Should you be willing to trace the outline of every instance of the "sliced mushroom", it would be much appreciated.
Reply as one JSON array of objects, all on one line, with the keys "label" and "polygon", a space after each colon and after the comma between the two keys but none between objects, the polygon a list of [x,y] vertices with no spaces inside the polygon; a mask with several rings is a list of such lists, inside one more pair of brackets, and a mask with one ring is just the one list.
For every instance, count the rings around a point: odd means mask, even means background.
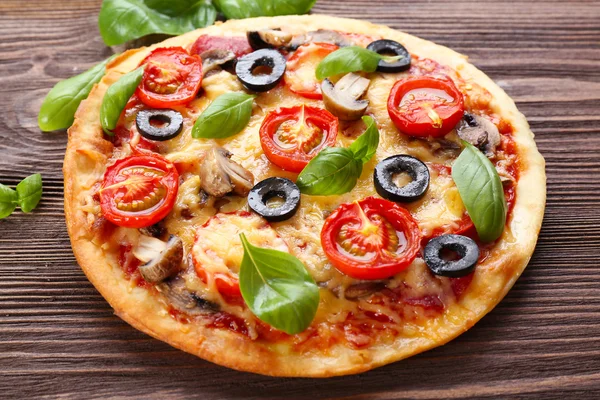
[{"label": "sliced mushroom", "polygon": [[171,306],[180,311],[190,315],[199,315],[218,311],[219,307],[218,304],[213,303],[203,298],[199,295],[186,288],[185,280],[179,276],[166,281],[156,287],[158,291],[162,293],[166,298]]},{"label": "sliced mushroom", "polygon": [[203,74],[205,75],[209,72],[215,70],[219,68],[230,66],[236,58],[235,54],[231,51],[223,49],[214,49],[203,52],[200,56],[203,62],[202,69]]},{"label": "sliced mushroom", "polygon": [[143,235],[150,236],[155,238],[159,238],[163,236],[166,232],[166,229],[159,223],[156,224],[146,228],[140,228],[139,230]]},{"label": "sliced mushroom", "polygon": [[133,254],[136,258],[145,263],[138,268],[142,276],[147,282],[154,283],[159,283],[181,271],[183,255],[183,243],[179,237],[171,235],[168,241],[164,242],[156,238],[142,235],[137,246],[133,250]]},{"label": "sliced mushroom", "polygon": [[365,112],[369,104],[369,100],[359,100],[366,92],[370,84],[370,80],[353,73],[349,73],[343,77],[334,85],[329,79],[325,79],[321,86],[324,104],[329,111],[341,120],[350,121],[359,119]]},{"label": "sliced mushroom", "polygon": [[283,48],[288,46],[292,40],[293,37],[291,33],[282,31],[281,29],[264,29],[266,30],[254,31],[247,31],[247,37],[248,41],[253,49],[256,50],[266,48]]},{"label": "sliced mushroom", "polygon": [[494,123],[484,117],[475,115],[466,112],[463,118],[457,128],[457,132],[460,138],[470,143],[481,150],[488,157],[494,156],[496,148],[500,143],[500,135],[498,129]]},{"label": "sliced mushroom", "polygon": [[344,47],[353,45],[354,43],[345,36],[340,33],[336,31],[323,29],[318,29],[320,30],[310,32],[294,37],[288,47],[292,50],[294,50],[301,46],[301,45],[313,42],[316,43],[325,43],[334,44],[340,47]]},{"label": "sliced mushroom", "polygon": [[349,286],[344,292],[344,297],[349,300],[356,300],[360,298],[368,296],[385,288],[385,282],[362,282]]},{"label": "sliced mushroom", "polygon": [[201,177],[201,188],[210,195],[217,197],[222,197],[227,194],[232,192],[241,196],[246,196],[250,190],[254,185],[254,175],[230,158],[232,154],[220,147],[215,147],[209,150],[201,166],[200,179]]}]

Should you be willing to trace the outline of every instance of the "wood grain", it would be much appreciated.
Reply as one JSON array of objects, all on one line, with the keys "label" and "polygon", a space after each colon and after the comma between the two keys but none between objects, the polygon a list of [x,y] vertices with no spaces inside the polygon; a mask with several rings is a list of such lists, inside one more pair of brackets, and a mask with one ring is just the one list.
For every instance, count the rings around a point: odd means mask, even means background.
[{"label": "wood grain", "polygon": [[79,398],[122,397],[156,398],[197,397],[205,399],[238,398],[307,398],[388,399],[495,398],[600,398],[600,211],[600,1],[504,1],[482,0],[442,1],[319,1],[314,11],[384,23],[465,53],[512,96],[531,124],[540,149],[547,161],[548,189],[547,212],[536,252],[527,270],[501,304],[470,331],[448,345],[395,364],[357,376],[324,380],[276,379],[232,371],[195,358],[148,337],[121,321],[86,279],[74,260],[65,227],[62,203],[62,160],[67,139],[65,133],[41,134],[35,120],[44,94],[59,80],[79,73],[112,53],[101,41],[96,24],[100,0],[33,1],[1,0],[0,11],[0,182],[13,186],[30,173],[42,172],[45,192],[39,208],[27,216],[19,212],[0,223],[0,398],[58,397]]}]

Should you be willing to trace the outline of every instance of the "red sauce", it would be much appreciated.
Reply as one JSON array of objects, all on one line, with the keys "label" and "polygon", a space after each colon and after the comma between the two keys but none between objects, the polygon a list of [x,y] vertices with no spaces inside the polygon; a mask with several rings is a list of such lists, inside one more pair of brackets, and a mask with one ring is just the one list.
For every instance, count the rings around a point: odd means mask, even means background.
[{"label": "red sauce", "polygon": [[138,269],[141,263],[132,253],[132,244],[120,244],[119,247],[118,259],[119,265],[126,275],[128,279],[133,281],[137,286],[149,289],[153,287],[153,285],[145,281],[141,275]]},{"label": "red sauce", "polygon": [[216,328],[225,329],[234,332],[238,333],[245,336],[249,336],[248,328],[247,327],[245,321],[241,318],[225,312],[218,312],[209,316],[210,321],[207,326],[211,328]]}]

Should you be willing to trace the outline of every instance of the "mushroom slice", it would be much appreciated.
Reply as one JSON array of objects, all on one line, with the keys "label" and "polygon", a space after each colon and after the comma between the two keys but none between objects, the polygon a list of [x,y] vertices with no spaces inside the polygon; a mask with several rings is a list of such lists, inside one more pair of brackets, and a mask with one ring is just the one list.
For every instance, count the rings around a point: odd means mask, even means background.
[{"label": "mushroom slice", "polygon": [[329,111],[341,120],[350,121],[359,119],[365,112],[369,104],[368,100],[359,100],[366,92],[369,86],[370,80],[353,73],[349,73],[343,77],[334,85],[329,79],[325,79],[321,86],[324,104]]},{"label": "mushroom slice", "polygon": [[318,29],[320,30],[313,31],[294,37],[290,44],[289,43],[289,48],[293,50],[297,49],[301,45],[313,42],[314,43],[325,43],[334,44],[340,47],[344,47],[353,45],[354,43],[346,37],[340,33],[334,30]]},{"label": "mushroom slice", "polygon": [[209,72],[217,69],[235,60],[236,58],[235,54],[231,51],[222,49],[214,49],[203,52],[200,56],[203,62],[202,69],[203,74],[205,75]]},{"label": "mushroom slice", "polygon": [[133,250],[133,254],[136,258],[145,263],[138,268],[142,276],[147,282],[154,283],[159,283],[172,276],[181,270],[181,266],[183,257],[183,243],[179,237],[171,235],[167,242],[148,236],[142,235],[137,246]]},{"label": "mushroom slice", "polygon": [[200,179],[201,177],[201,188],[210,195],[217,197],[222,197],[231,192],[241,196],[246,196],[250,190],[254,185],[254,175],[234,161],[230,159],[231,155],[227,150],[219,147],[215,147],[209,150],[201,166]]},{"label": "mushroom slice", "polygon": [[344,291],[344,297],[349,300],[356,300],[360,298],[368,296],[385,288],[385,282],[360,282],[362,283],[357,283],[350,286]]},{"label": "mushroom slice", "polygon": [[264,29],[266,30],[254,31],[247,31],[247,37],[248,41],[253,49],[256,50],[266,48],[283,48],[289,45],[293,37],[291,33],[283,31],[279,29]]},{"label": "mushroom slice", "polygon": [[168,280],[156,287],[158,291],[162,293],[166,298],[171,306],[172,306],[176,309],[189,315],[200,315],[218,311],[219,307],[218,304],[213,303],[203,298],[199,295],[187,289],[185,281],[182,277],[178,276]]},{"label": "mushroom slice", "polygon": [[463,118],[457,128],[457,132],[460,138],[468,142],[481,150],[488,157],[494,156],[496,148],[500,143],[500,136],[499,131],[495,124],[484,117],[475,115],[466,112]]}]

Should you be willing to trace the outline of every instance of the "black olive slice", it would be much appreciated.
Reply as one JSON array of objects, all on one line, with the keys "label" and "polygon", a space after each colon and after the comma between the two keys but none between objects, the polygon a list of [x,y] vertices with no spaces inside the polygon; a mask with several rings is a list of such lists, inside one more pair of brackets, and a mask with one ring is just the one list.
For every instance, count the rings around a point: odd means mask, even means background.
[{"label": "black olive slice", "polygon": [[[181,131],[183,127],[183,116],[177,111],[169,109],[150,109],[139,111],[136,117],[136,125],[139,132],[144,138],[155,141],[165,141],[176,137]],[[151,122],[161,123],[161,125],[156,125]]]},{"label": "black olive slice", "polygon": [[[426,165],[416,158],[408,155],[397,155],[386,158],[376,166],[374,173],[374,184],[377,191],[380,196],[386,199],[397,202],[411,202],[420,199],[426,192],[429,186],[430,180],[430,174]],[[395,174],[406,173],[413,180],[404,186],[400,187],[394,182]]]},{"label": "black olive slice", "polygon": [[394,57],[402,57],[395,61],[389,62],[382,60],[378,63],[377,71],[388,73],[400,72],[408,70],[411,64],[411,56],[405,47],[396,41],[384,39],[375,41],[370,44],[367,49],[378,53],[382,55]]},{"label": "black olive slice", "polygon": [[[477,263],[479,256],[479,248],[475,241],[465,236],[448,234],[432,238],[424,248],[424,259],[427,265],[434,274],[447,277],[461,277],[470,274],[474,269]],[[454,260],[446,260],[441,253],[444,251],[454,252],[461,258]]]},{"label": "black olive slice", "polygon": [[[260,182],[251,189],[248,196],[248,206],[255,212],[269,221],[282,221],[290,218],[295,214],[299,207],[300,203],[300,191],[296,184],[289,179],[278,177],[271,177]],[[282,199],[282,203],[269,204],[270,201],[277,198]]]},{"label": "black olive slice", "polygon": [[248,31],[246,36],[251,47],[255,50],[266,48],[284,48],[291,43],[293,37],[291,33],[282,31],[281,29],[263,29],[265,30],[253,31]]},{"label": "black olive slice", "polygon": [[286,60],[284,56],[276,50],[270,49],[261,49],[248,54],[239,59],[236,66],[236,74],[244,86],[250,90],[257,92],[265,92],[275,87],[283,77],[286,69]]}]

